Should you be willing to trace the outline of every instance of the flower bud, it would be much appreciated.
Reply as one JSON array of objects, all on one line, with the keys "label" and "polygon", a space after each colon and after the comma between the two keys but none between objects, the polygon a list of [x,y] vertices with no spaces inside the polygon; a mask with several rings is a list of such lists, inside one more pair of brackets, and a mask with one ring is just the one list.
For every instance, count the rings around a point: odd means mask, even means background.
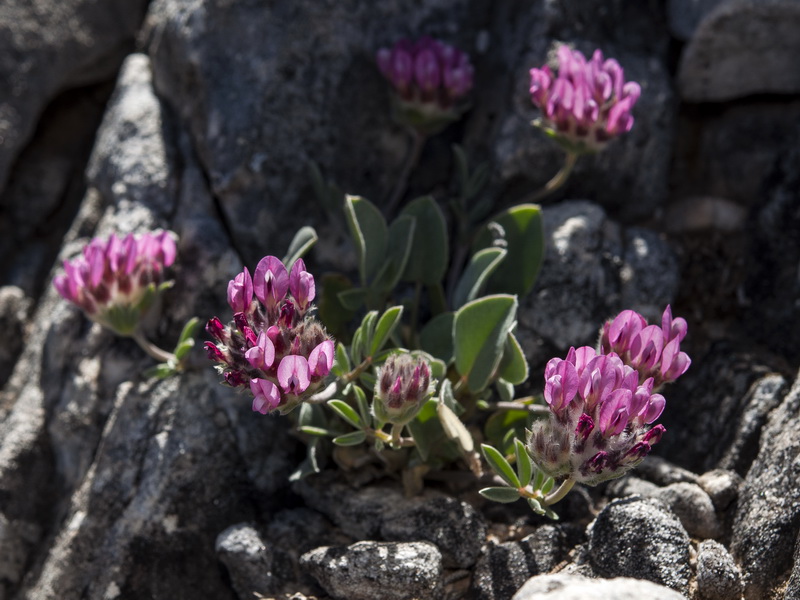
[{"label": "flower bud", "polygon": [[432,392],[432,387],[430,367],[426,359],[408,354],[397,354],[390,355],[379,372],[376,383],[373,410],[378,420],[400,425],[405,424],[413,418]]}]

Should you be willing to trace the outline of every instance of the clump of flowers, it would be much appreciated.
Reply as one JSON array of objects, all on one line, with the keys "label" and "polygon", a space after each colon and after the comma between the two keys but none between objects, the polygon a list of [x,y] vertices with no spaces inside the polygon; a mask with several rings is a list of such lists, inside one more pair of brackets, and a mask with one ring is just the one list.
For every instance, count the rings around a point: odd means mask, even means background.
[{"label": "clump of flowers", "polygon": [[234,319],[225,326],[216,316],[208,321],[206,330],[215,341],[205,343],[209,358],[216,361],[226,383],[233,387],[249,389],[253,396],[252,410],[265,414],[274,410],[287,413],[316,391],[331,370],[335,350],[333,342],[317,319],[310,315],[315,294],[314,277],[306,271],[303,259],[295,260],[290,273],[281,260],[273,256],[266,256],[258,264],[252,277],[247,267],[228,284],[228,302],[234,312]]},{"label": "clump of flowers", "polygon": [[590,346],[571,349],[565,359],[553,358],[546,365],[544,396],[550,410],[550,420],[535,423],[530,432],[527,449],[534,462],[546,475],[591,485],[620,476],[641,462],[665,431],[662,425],[650,426],[661,414],[665,405],[664,396],[653,392],[653,379],[649,378],[639,385],[639,374],[614,353],[598,355]]},{"label": "clump of flowers", "polygon": [[580,52],[562,44],[557,51],[558,71],[555,75],[548,66],[530,69],[531,83],[530,92],[532,101],[542,112],[541,120],[534,123],[550,135],[570,152],[581,153],[598,151],[604,148],[608,142],[631,129],[634,122],[631,112],[641,93],[640,85],[634,81],[625,82],[623,69],[615,59],[605,59],[598,48],[589,61]]},{"label": "clump of flowers", "polygon": [[640,382],[652,378],[656,389],[676,379],[687,371],[692,361],[685,352],[680,351],[680,343],[687,335],[687,322],[682,318],[672,318],[671,306],[667,306],[662,316],[662,326],[648,325],[644,317],[632,310],[624,311],[603,326],[600,343],[601,351],[605,353],[614,352],[623,358],[624,362],[634,368],[639,374]]},{"label": "clump of flowers", "polygon": [[399,122],[423,133],[432,133],[460,117],[464,110],[463,100],[472,87],[474,70],[468,55],[453,47],[430,37],[424,37],[415,42],[401,40],[391,48],[382,48],[377,52],[376,59],[380,71],[393,87],[395,104],[395,116]]},{"label": "clump of flowers", "polygon": [[164,280],[165,269],[173,264],[177,251],[175,234],[166,230],[138,235],[130,234],[122,238],[112,234],[108,239],[94,238],[83,250],[81,255],[71,260],[64,260],[64,273],[56,276],[52,283],[61,296],[82,309],[89,318],[123,336],[134,335],[143,315],[151,305],[159,291],[168,286]]},{"label": "clump of flowers", "polygon": [[415,357],[409,354],[391,354],[379,372],[375,387],[375,400],[373,408],[376,417],[383,422],[402,425],[410,421],[418,412],[422,405],[431,395],[433,390],[430,367],[427,360],[421,357]]}]

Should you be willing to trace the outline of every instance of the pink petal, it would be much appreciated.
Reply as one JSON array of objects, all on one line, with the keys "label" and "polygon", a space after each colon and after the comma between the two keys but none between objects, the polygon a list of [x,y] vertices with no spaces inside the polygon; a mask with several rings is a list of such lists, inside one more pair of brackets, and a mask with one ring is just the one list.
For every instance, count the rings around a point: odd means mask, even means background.
[{"label": "pink petal", "polygon": [[284,392],[295,395],[302,394],[308,387],[310,383],[310,370],[306,358],[298,355],[287,355],[282,359],[277,372],[278,380]]},{"label": "pink petal", "polygon": [[289,286],[289,277],[286,269],[282,262],[276,257],[272,256],[265,256],[258,264],[254,273],[253,282],[254,292],[257,298],[266,306],[270,307],[275,305],[284,298]]},{"label": "pink petal", "polygon": [[308,361],[312,376],[322,377],[326,376],[330,371],[332,366],[335,350],[333,341],[329,340],[325,340],[311,351]]}]

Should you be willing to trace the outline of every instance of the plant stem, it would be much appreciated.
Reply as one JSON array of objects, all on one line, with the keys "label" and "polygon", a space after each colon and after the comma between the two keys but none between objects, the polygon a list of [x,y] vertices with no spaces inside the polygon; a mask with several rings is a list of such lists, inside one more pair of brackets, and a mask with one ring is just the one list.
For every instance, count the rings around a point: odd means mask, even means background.
[{"label": "plant stem", "polygon": [[572,488],[576,482],[573,478],[568,478],[554,491],[542,499],[542,503],[549,506],[556,503],[565,497],[566,495]]},{"label": "plant stem", "polygon": [[401,434],[404,426],[396,423],[392,425],[391,434],[391,439],[390,444],[395,447],[396,447],[401,445]]},{"label": "plant stem", "polygon": [[526,404],[516,401],[505,402],[501,401],[494,404],[493,407],[498,410],[518,410],[527,411],[532,413],[545,415],[550,413],[550,410],[547,406]]},{"label": "plant stem", "polygon": [[524,199],[524,203],[534,203],[538,202],[562,186],[568,179],[575,165],[579,154],[572,152],[568,152],[565,159],[565,162],[561,169],[539,190],[530,194]]},{"label": "plant stem", "polygon": [[424,144],[426,140],[426,136],[418,131],[410,128],[408,129],[412,139],[411,149],[408,153],[404,164],[393,191],[386,205],[385,214],[387,218],[391,218],[395,211],[406,190],[409,177],[413,169],[419,161]]},{"label": "plant stem", "polygon": [[175,355],[156,346],[151,342],[145,338],[141,331],[137,328],[131,335],[134,340],[147,354],[156,360],[163,363],[170,363],[177,364],[178,362]]},{"label": "plant stem", "polygon": [[414,290],[414,296],[411,317],[411,323],[409,345],[411,348],[415,348],[419,347],[419,338],[418,327],[419,313],[421,298],[422,283],[417,280]]}]

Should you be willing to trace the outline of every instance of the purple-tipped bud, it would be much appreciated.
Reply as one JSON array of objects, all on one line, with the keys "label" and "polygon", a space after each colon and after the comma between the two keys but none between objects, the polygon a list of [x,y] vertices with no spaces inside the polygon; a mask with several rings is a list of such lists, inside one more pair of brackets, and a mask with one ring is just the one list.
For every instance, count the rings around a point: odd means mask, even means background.
[{"label": "purple-tipped bud", "polygon": [[376,383],[373,410],[380,421],[398,424],[405,424],[414,416],[429,397],[432,391],[430,368],[426,359],[408,354],[391,354],[380,370]]},{"label": "purple-tipped bud", "polygon": [[665,427],[661,423],[652,428],[643,436],[642,441],[647,442],[650,446],[657,444],[661,440],[663,435],[666,431]]},{"label": "purple-tipped bud", "polygon": [[227,363],[227,359],[220,349],[214,344],[212,342],[206,341],[204,345],[206,349],[208,358],[217,362]]},{"label": "purple-tipped bud", "polygon": [[229,386],[234,387],[238,387],[246,385],[250,379],[246,375],[241,372],[237,371],[226,371],[223,376],[225,381]]},{"label": "purple-tipped bud", "polygon": [[585,442],[594,429],[594,421],[588,414],[582,413],[579,419],[575,431],[576,437],[581,441]]},{"label": "purple-tipped bud", "polygon": [[642,441],[637,443],[624,454],[624,458],[635,460],[641,460],[647,456],[651,449],[651,445],[644,441]]},{"label": "purple-tipped bud", "polygon": [[589,459],[586,463],[586,467],[591,471],[598,473],[602,472],[608,465],[609,461],[609,454],[604,451],[600,451]]},{"label": "purple-tipped bud", "polygon": [[227,292],[228,302],[234,313],[245,312],[249,309],[252,302],[254,294],[253,283],[251,276],[246,266],[241,274],[236,275],[234,279],[229,282]]},{"label": "purple-tipped bud", "polygon": [[223,341],[225,338],[224,334],[225,332],[224,327],[220,319],[216,317],[212,317],[206,324],[206,332],[213,338],[218,341]]}]

